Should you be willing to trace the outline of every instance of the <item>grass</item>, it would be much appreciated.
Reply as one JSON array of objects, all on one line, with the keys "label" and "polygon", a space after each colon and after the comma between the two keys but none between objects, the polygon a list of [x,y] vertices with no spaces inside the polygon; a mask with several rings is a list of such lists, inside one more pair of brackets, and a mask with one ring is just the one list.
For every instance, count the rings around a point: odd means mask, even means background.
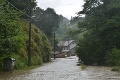
[{"label": "grass", "polygon": [[[15,70],[11,72],[10,73],[19,75],[20,74],[26,73],[30,70],[40,67],[42,65],[37,65],[39,66],[32,66],[23,68],[16,70]],[[0,75],[7,73],[8,73],[10,72],[0,72]]]},{"label": "grass", "polygon": [[86,69],[86,65],[82,64],[81,65],[81,69],[84,70]]},{"label": "grass", "polygon": [[116,66],[114,67],[113,67],[111,71],[120,71],[120,66]]},{"label": "grass", "polygon": [[30,70],[40,67],[42,65],[38,65],[36,66],[32,66],[23,68],[19,70],[16,70],[14,71],[20,73],[18,72],[22,73],[27,72]]}]

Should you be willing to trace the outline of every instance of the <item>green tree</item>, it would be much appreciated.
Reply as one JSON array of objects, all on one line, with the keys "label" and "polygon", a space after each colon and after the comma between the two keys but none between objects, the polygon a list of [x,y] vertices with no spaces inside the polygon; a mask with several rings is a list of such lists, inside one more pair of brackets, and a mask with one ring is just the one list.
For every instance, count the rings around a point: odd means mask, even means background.
[{"label": "green tree", "polygon": [[120,64],[120,50],[119,50],[115,48],[114,48],[110,51],[109,52],[109,53],[106,57],[106,61],[107,65],[112,66],[116,66],[114,65],[119,66]]},{"label": "green tree", "polygon": [[[12,57],[16,59],[15,64],[15,69],[19,69],[25,67],[27,67],[27,54],[28,48],[27,50],[28,44],[28,38],[29,26],[29,22],[22,18],[21,17],[21,11],[19,11],[15,9],[11,6],[7,4],[6,5],[6,0],[0,0],[0,31],[0,70],[2,70],[2,62],[4,58],[8,57]],[[44,34],[37,28],[32,23],[31,28],[32,26],[31,32],[32,30],[31,46],[31,65],[39,65],[43,63],[44,62],[48,62],[50,59],[50,55],[51,49],[50,44],[45,34]]]},{"label": "green tree", "polygon": [[[27,14],[28,14],[30,7],[30,5],[32,10],[36,8],[37,4],[36,5],[36,0],[15,0],[17,1],[11,0],[7,0],[7,4],[8,2],[13,9],[13,6],[26,13]],[[30,1],[31,1],[31,2],[30,3]],[[14,7],[14,9],[15,9],[15,8]]]},{"label": "green tree", "polygon": [[[17,52],[15,53],[19,52],[21,41],[22,29],[19,22],[18,23],[19,19],[18,18],[20,15],[17,11],[13,10],[7,5],[5,5],[3,4],[5,4],[5,1],[1,1],[3,2],[0,4],[1,5],[0,12],[1,16],[0,17],[0,53],[3,54],[9,54],[13,53]],[[3,5],[5,6],[3,8]]]},{"label": "green tree", "polygon": [[34,18],[38,21],[33,22],[37,25],[35,26],[37,26],[49,37],[51,37],[53,33],[51,33],[58,29],[59,25],[59,15],[55,13],[57,12],[53,11],[55,10],[51,8],[48,8],[45,10],[38,8],[37,7],[33,14],[34,16],[38,16]]},{"label": "green tree", "polygon": [[60,41],[61,40],[65,40],[66,36],[68,40],[68,35],[67,35],[69,24],[70,26],[70,21],[66,18],[61,15],[59,17],[60,20],[59,27],[55,32],[56,34],[56,38]]},{"label": "green tree", "polygon": [[81,41],[80,39],[78,50],[77,48],[78,55],[85,63],[90,64],[96,63],[101,64],[106,64],[106,57],[109,53],[108,52],[112,50],[114,48],[120,49],[119,41],[120,39],[120,15],[119,17],[120,11],[119,0],[101,0],[103,1],[97,0],[86,0],[83,11],[80,11],[79,14],[86,14],[85,20],[84,21],[79,23],[78,26],[80,31],[83,30],[87,30],[87,33],[85,33],[84,37]]}]

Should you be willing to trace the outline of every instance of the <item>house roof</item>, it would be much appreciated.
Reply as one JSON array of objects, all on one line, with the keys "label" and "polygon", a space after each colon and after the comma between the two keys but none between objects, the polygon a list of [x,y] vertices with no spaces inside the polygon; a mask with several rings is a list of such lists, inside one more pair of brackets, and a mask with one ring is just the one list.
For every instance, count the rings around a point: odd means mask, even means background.
[{"label": "house roof", "polygon": [[71,40],[67,41],[59,41],[58,46],[67,46],[73,42],[75,40]]},{"label": "house roof", "polygon": [[62,51],[62,48],[57,45],[56,44],[56,49],[55,47],[56,51]]},{"label": "house roof", "polygon": [[60,42],[56,45],[60,46],[63,46],[65,42],[66,41],[58,41]]},{"label": "house roof", "polygon": [[73,40],[68,40],[70,41],[65,41],[64,46],[69,46],[67,45],[71,44],[71,42],[75,41]]}]

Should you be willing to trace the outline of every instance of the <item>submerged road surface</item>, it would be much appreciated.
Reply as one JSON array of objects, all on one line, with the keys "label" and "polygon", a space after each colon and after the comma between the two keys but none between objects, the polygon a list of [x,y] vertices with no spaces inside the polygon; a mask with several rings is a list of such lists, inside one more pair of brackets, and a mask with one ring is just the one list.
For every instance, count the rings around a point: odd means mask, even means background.
[{"label": "submerged road surface", "polygon": [[28,72],[24,74],[18,75],[20,76],[16,75],[9,75],[5,77],[1,78],[0,79],[1,80],[120,80],[120,73],[116,72],[112,72],[110,67],[105,67],[91,66],[87,66],[86,70],[82,70],[81,67],[82,66],[77,66],[77,62],[78,60],[76,56],[72,56],[74,57],[64,58],[59,58],[55,60],[52,60],[54,61],[46,64],[45,64],[42,66],[38,68],[31,70]]}]

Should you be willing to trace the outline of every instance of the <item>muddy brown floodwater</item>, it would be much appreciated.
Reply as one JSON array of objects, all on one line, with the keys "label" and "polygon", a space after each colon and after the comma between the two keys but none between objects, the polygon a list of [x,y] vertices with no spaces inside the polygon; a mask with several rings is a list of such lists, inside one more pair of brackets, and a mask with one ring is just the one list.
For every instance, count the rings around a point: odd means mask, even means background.
[{"label": "muddy brown floodwater", "polygon": [[29,72],[19,75],[21,74],[17,75],[19,74],[15,74],[11,73],[13,74],[7,73],[9,74],[4,74],[4,76],[0,76],[0,80],[120,80],[120,74],[119,72],[115,72],[111,71],[111,68],[110,67],[96,66],[87,66],[86,70],[82,70],[81,67],[82,66],[77,66],[77,64],[78,58],[75,56],[71,56],[73,57],[63,58],[59,58],[55,60],[52,61],[52,62],[45,64],[42,66],[38,68],[31,70]]}]

